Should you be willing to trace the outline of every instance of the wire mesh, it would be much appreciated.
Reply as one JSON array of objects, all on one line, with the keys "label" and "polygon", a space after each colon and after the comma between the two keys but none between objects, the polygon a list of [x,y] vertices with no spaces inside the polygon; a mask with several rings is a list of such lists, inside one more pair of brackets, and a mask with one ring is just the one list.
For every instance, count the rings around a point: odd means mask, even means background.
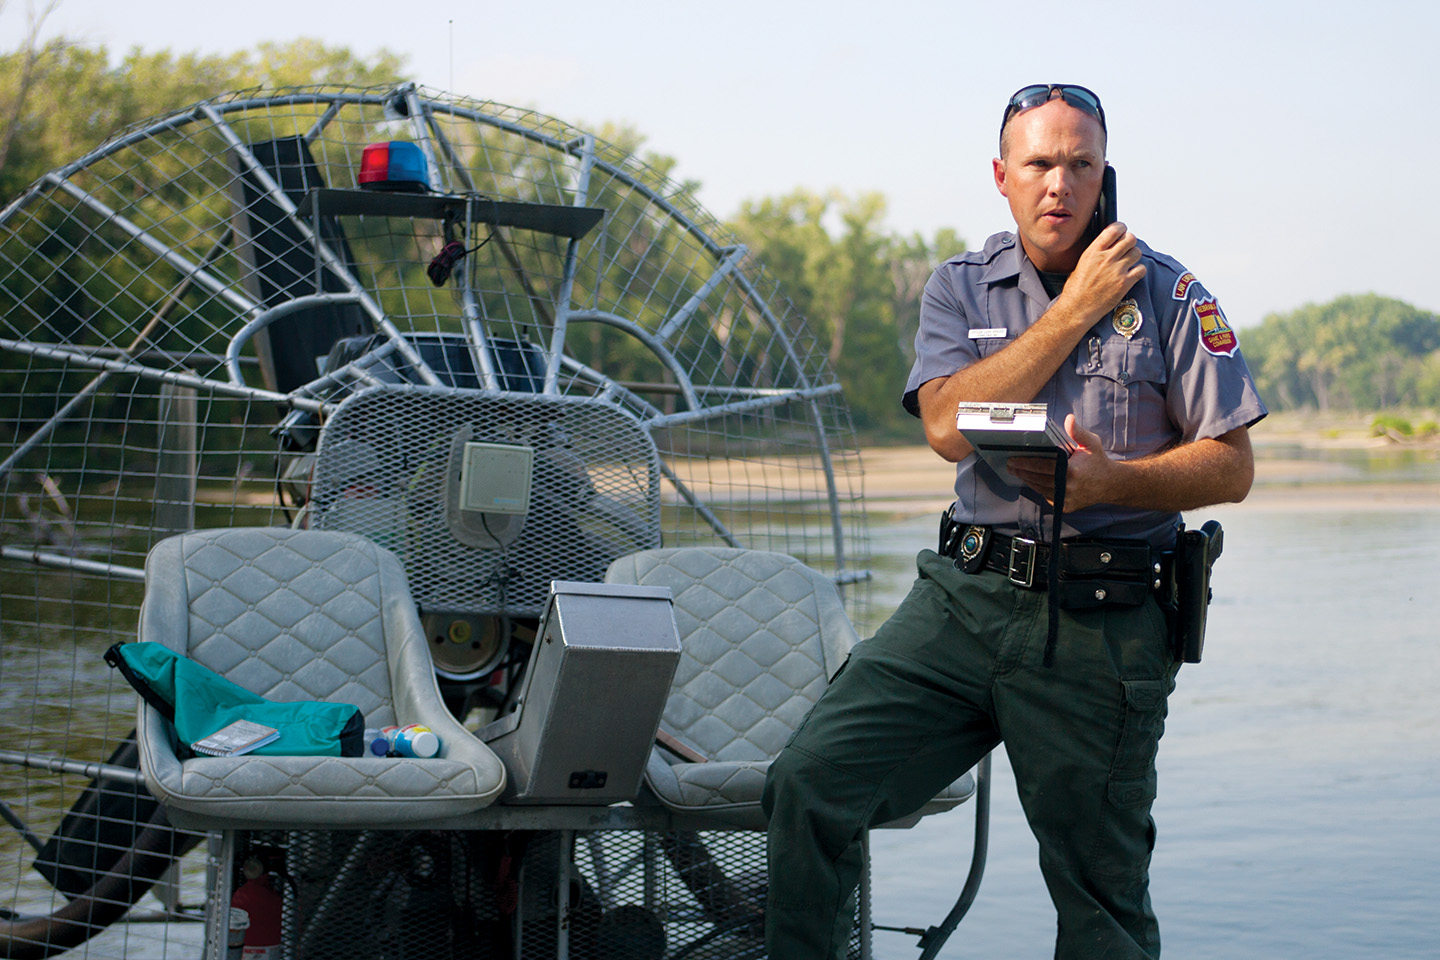
[{"label": "wire mesh", "polygon": [[[241,834],[237,862],[251,855],[270,869],[265,882],[283,895],[281,955],[320,960],[368,960],[452,957],[541,960],[565,956],[574,960],[756,960],[764,959],[765,843],[763,835],[738,831],[600,831],[569,833],[554,831],[470,832],[302,832]],[[847,956],[862,956],[858,923]]]},{"label": "wire mesh", "polygon": [[[787,552],[838,579],[853,617],[865,609],[867,546],[860,464],[845,403],[821,350],[768,274],[689,193],[624,151],[568,124],[528,111],[408,87],[231,93],[134,126],[34,184],[0,211],[0,694],[0,743],[26,761],[0,761],[0,800],[41,841],[54,834],[93,776],[38,768],[53,757],[100,761],[112,755],[133,726],[133,697],[100,662],[106,646],[133,638],[145,555],[159,539],[190,528],[284,524],[362,530],[398,548],[415,583],[444,675],[483,682],[513,637],[524,639],[550,578],[597,580],[609,558],[646,545],[727,544]],[[535,463],[529,512],[517,520],[456,521],[443,474],[463,442],[529,447]],[[67,902],[33,866],[33,847],[17,829],[0,838],[0,909],[42,917]],[[432,190],[425,194],[357,190],[365,146],[390,140],[419,145]],[[83,945],[91,956],[145,956],[110,935]],[[437,285],[433,263],[453,243],[461,250]],[[160,953],[171,952],[162,925],[151,928]],[[357,464],[378,483],[354,483]]]}]

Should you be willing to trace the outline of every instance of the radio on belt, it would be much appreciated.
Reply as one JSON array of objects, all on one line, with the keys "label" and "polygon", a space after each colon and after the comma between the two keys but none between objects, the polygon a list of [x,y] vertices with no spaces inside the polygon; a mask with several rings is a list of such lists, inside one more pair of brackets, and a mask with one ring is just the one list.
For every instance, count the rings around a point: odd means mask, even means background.
[{"label": "radio on belt", "polygon": [[485,726],[478,734],[503,761],[508,774],[503,804],[610,804],[636,797],[681,654],[670,588],[555,581],[530,659],[521,696],[513,712]]}]

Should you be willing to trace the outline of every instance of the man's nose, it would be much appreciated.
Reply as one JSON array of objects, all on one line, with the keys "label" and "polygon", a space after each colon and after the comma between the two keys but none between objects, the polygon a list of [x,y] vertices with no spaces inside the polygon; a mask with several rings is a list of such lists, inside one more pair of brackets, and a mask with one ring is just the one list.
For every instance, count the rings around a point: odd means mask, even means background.
[{"label": "man's nose", "polygon": [[1047,181],[1047,188],[1049,193],[1054,196],[1064,196],[1072,192],[1073,187],[1072,176],[1064,166],[1058,165],[1050,169]]}]

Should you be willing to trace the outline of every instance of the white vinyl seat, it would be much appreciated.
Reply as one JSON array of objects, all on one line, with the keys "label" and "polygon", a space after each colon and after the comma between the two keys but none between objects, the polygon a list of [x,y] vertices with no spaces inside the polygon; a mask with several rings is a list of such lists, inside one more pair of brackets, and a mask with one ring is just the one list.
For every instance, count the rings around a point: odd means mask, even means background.
[{"label": "white vinyl seat", "polygon": [[[785,554],[731,548],[675,548],[642,551],[614,560],[606,573],[607,582],[670,587],[681,644],[681,657],[660,728],[703,756],[706,762],[685,761],[657,745],[646,763],[645,783],[662,805],[674,811],[702,815],[728,826],[762,830],[766,823],[760,802],[768,767],[839,669],[857,638],[831,579]],[[967,773],[923,808],[921,815],[947,810],[967,800],[974,792],[974,779]]]},{"label": "white vinyl seat", "polygon": [[189,532],[160,542],[148,556],[139,640],[164,644],[268,700],[320,700],[355,704],[370,727],[421,722],[437,732],[443,748],[431,759],[257,756],[178,758],[174,727],[143,700],[139,709],[138,741],[145,780],[177,825],[205,829],[247,827],[362,829],[406,826],[470,814],[492,802],[502,792],[506,774],[498,758],[451,716],[441,699],[417,612],[401,564],[391,552],[354,534],[275,528],[231,528]]}]

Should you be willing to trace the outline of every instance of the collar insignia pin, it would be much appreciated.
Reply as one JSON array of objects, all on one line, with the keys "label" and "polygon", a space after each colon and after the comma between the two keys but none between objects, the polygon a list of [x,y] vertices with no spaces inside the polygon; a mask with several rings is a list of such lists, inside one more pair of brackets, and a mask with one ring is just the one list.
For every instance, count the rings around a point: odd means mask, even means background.
[{"label": "collar insignia pin", "polygon": [[1142,325],[1143,318],[1135,300],[1127,299],[1120,302],[1115,308],[1112,319],[1112,323],[1116,332],[1128,340],[1132,338]]}]

